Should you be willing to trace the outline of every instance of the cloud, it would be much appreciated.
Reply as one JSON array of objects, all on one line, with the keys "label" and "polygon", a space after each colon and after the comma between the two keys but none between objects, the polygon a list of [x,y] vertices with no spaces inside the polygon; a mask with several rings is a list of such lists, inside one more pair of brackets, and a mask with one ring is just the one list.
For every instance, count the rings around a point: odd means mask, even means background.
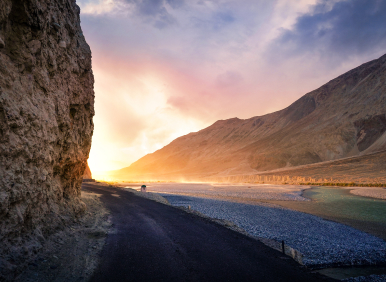
[{"label": "cloud", "polygon": [[241,83],[242,83],[243,79],[242,75],[236,71],[228,71],[226,72],[221,74],[217,76],[216,83],[216,84],[220,89],[232,87],[233,88]]},{"label": "cloud", "polygon": [[184,1],[178,0],[121,0],[126,2],[135,4],[137,7],[138,12],[143,15],[152,16],[158,16],[156,15],[167,13],[167,10],[171,8],[176,9],[181,7],[185,4]]},{"label": "cloud", "polygon": [[176,23],[175,18],[170,14],[168,10],[174,9],[180,7],[182,1],[173,0],[175,1],[167,0],[124,0],[127,2],[135,6],[135,14],[140,17],[143,17],[145,21],[150,21],[153,25],[155,27],[159,29],[163,29]]},{"label": "cloud", "polygon": [[385,1],[343,0],[326,1],[310,0],[242,0],[211,0],[189,1],[167,0],[78,0],[81,10],[82,28],[93,53],[93,68],[95,76],[96,107],[95,132],[90,159],[92,169],[99,165],[101,169],[116,169],[130,164],[145,154],[160,148],[179,136],[205,127],[218,120],[232,117],[247,118],[282,109],[306,93],[320,86],[340,74],[385,52]]},{"label": "cloud", "polygon": [[298,18],[294,26],[290,29],[283,30],[279,37],[272,43],[270,53],[274,55],[278,60],[282,60],[288,57],[292,57],[310,55],[320,57],[337,65],[345,61],[350,57],[361,56],[365,54],[372,54],[385,51],[386,35],[386,1],[378,0],[366,0],[332,1],[324,0],[315,5],[311,12],[304,15]]},{"label": "cloud", "polygon": [[99,15],[109,13],[115,10],[116,8],[116,3],[112,0],[100,0],[97,2],[84,0],[80,0],[76,2],[78,3],[77,4],[81,6],[81,13],[84,14]]},{"label": "cloud", "polygon": [[185,2],[182,0],[100,0],[96,1],[84,0],[79,0],[78,3],[82,8],[82,14],[97,15],[106,15],[123,16],[135,18],[145,23],[149,24],[158,29],[166,28],[172,26],[177,23],[176,19],[171,13],[174,9],[178,9],[184,6]]}]

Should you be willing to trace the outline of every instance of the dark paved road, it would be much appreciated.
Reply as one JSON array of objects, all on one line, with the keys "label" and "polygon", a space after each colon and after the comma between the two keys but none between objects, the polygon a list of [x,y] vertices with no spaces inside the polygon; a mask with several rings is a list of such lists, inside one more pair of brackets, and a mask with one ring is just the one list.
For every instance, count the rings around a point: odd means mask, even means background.
[{"label": "dark paved road", "polygon": [[271,249],[259,242],[202,218],[168,206],[136,196],[132,193],[116,188],[111,188],[88,184],[83,184],[84,190],[102,194],[101,200],[111,212],[115,233],[107,235],[106,244],[101,254],[101,262],[90,281],[108,281],[112,282],[123,281],[271,281],[333,281],[321,276],[307,272],[291,259],[284,259],[281,253]]}]

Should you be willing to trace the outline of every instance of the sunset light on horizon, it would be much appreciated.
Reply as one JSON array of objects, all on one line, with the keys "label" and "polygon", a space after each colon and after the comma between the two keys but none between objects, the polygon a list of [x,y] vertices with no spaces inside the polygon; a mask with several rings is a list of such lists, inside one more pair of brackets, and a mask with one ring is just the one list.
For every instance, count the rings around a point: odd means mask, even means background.
[{"label": "sunset light on horizon", "polygon": [[88,281],[92,282],[149,281],[313,281],[386,281],[386,0],[0,0],[0,206],[1,210],[0,281]]},{"label": "sunset light on horizon", "polygon": [[[92,51],[92,64],[95,80],[95,103],[94,132],[89,160],[89,164],[93,173],[125,168],[140,158],[161,148],[180,136],[203,129],[218,120],[236,117],[245,119],[283,109],[308,92],[313,90],[339,75],[367,61],[378,58],[385,53],[386,33],[381,23],[386,11],[386,1],[306,0],[293,1],[287,0],[268,1],[200,0],[195,1],[161,0],[80,0],[82,28]],[[362,20],[353,25],[353,18]]]}]

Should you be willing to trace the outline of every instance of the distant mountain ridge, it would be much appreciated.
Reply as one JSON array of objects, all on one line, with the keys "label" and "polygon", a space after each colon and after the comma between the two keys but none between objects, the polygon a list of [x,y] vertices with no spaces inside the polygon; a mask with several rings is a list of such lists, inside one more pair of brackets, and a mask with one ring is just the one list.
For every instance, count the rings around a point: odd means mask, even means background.
[{"label": "distant mountain ridge", "polygon": [[244,120],[236,118],[221,120],[202,130],[179,137],[163,148],[151,154],[146,155],[126,168],[113,172],[112,176],[123,179],[199,180],[205,177],[250,174],[287,167],[309,164],[376,152],[386,149],[386,54],[378,59],[364,64],[334,79],[317,89],[305,95],[286,108],[273,113]]}]

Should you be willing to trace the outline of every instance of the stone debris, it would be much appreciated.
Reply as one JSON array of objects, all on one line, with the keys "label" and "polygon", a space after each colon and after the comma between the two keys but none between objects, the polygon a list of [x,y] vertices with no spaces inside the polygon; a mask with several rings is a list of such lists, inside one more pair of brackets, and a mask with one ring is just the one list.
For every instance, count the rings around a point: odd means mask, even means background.
[{"label": "stone debris", "polygon": [[67,45],[65,41],[61,40],[60,42],[59,40],[59,46],[63,48],[66,48],[66,44]]}]

